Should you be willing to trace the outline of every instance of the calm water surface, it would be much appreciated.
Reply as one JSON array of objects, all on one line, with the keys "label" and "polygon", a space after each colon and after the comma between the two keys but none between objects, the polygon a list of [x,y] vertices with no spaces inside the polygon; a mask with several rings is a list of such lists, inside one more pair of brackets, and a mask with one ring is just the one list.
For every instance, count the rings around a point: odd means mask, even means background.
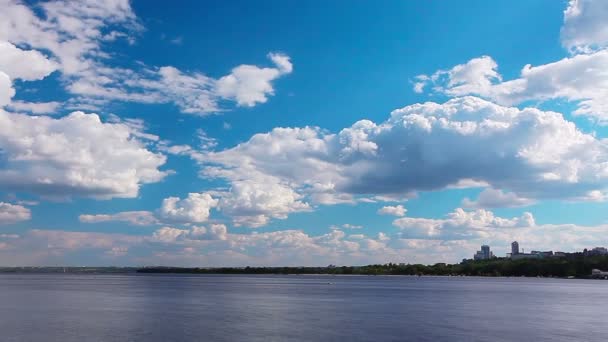
[{"label": "calm water surface", "polygon": [[606,341],[608,331],[608,282],[582,280],[402,277],[262,276],[103,275],[0,275],[0,341],[339,341]]}]

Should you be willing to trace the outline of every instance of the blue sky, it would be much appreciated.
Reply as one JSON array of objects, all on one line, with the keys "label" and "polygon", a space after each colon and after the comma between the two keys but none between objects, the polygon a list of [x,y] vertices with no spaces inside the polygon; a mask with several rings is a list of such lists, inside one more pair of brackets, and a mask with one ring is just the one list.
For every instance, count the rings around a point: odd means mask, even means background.
[{"label": "blue sky", "polygon": [[0,254],[5,265],[182,265],[186,266],[362,264],[376,262],[455,262],[472,254],[481,243],[489,243],[500,256],[516,238],[524,248],[568,251],[608,244],[603,237],[608,226],[605,203],[608,180],[608,103],[605,98],[608,93],[608,7],[603,1],[386,1],[376,5],[370,2],[185,2],[169,7],[150,1],[89,1],[80,6],[64,1],[32,2],[1,0],[0,7],[0,152]]}]

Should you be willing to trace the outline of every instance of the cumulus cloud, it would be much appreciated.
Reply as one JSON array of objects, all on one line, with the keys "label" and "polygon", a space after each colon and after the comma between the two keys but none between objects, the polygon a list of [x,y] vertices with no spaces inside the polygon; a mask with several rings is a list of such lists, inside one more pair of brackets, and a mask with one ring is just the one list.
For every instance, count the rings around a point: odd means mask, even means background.
[{"label": "cumulus cloud", "polygon": [[217,94],[221,97],[227,99],[234,99],[239,106],[251,107],[258,103],[266,103],[268,95],[273,95],[274,91],[271,82],[282,75],[291,73],[293,68],[288,56],[280,54],[274,54],[270,53],[269,58],[276,64],[277,68],[260,68],[256,66],[248,65],[242,65],[233,69],[230,74],[223,77],[217,80],[216,87]]},{"label": "cumulus cloud", "polygon": [[425,88],[451,96],[476,95],[489,99],[503,105],[513,105],[531,101],[543,101],[559,99],[575,102],[577,107],[573,114],[587,116],[602,124],[608,124],[608,101],[605,95],[608,91],[608,49],[608,26],[605,19],[608,14],[608,6],[605,1],[589,0],[571,0],[564,14],[564,25],[562,29],[562,42],[574,55],[554,62],[536,66],[526,65],[522,68],[519,78],[503,81],[497,69],[498,65],[489,55],[472,59],[466,63],[458,65],[448,70],[440,70],[430,75],[420,75],[416,77],[414,85],[416,92],[422,92]]},{"label": "cumulus cloud", "polygon": [[193,226],[190,232],[191,239],[206,240],[227,240],[227,227],[223,224],[212,224],[207,227],[199,226]]},{"label": "cumulus cloud", "polygon": [[199,72],[186,72],[171,66],[165,66],[158,68],[146,66],[140,66],[143,70],[137,70],[102,67],[95,69],[96,74],[80,78],[68,85],[68,90],[72,93],[83,96],[84,103],[96,103],[93,101],[106,101],[110,100],[129,101],[147,103],[175,103],[183,113],[202,115],[221,112],[220,101],[234,101],[239,106],[251,107],[257,104],[266,102],[269,96],[274,94],[273,81],[288,73],[282,69],[285,65],[277,65],[273,69],[244,64],[236,67],[229,74],[217,79],[205,75]]},{"label": "cumulus cloud", "polygon": [[[28,5],[12,0],[2,0],[0,4],[4,10],[0,14],[0,57],[0,72],[7,63],[18,64],[15,70],[23,78],[40,79],[39,75],[57,69],[61,72],[67,90],[78,97],[70,100],[67,107],[81,109],[95,109],[109,101],[126,101],[148,103],[174,103],[185,113],[204,115],[224,111],[218,104],[223,101],[233,101],[239,106],[250,107],[267,101],[268,97],[274,94],[273,80],[292,72],[293,67],[288,56],[272,52],[268,57],[275,67],[261,67],[245,64],[235,67],[229,74],[217,79],[205,75],[197,71],[182,71],[172,66],[155,67],[140,63],[122,67],[111,66],[108,62],[115,56],[104,49],[119,39],[133,44],[137,35],[144,29],[127,0],[86,1],[77,3],[69,1],[51,1],[40,4],[35,12]],[[53,61],[47,60],[39,51],[27,51],[28,55],[21,59],[13,58],[18,52],[13,44],[29,46],[37,50],[46,51],[51,54]],[[30,65],[25,68],[18,65]]]},{"label": "cumulus cloud", "polygon": [[155,241],[167,243],[181,242],[186,243],[189,241],[206,240],[226,240],[228,236],[227,227],[222,224],[212,224],[208,227],[202,226],[194,226],[188,229],[181,229],[170,227],[163,227],[155,231],[152,236],[152,241]]},{"label": "cumulus cloud", "polygon": [[[540,100],[563,99],[576,102],[578,107],[573,114],[588,116],[595,119],[600,123],[608,123],[608,101],[604,95],[608,92],[608,50],[602,50],[593,53],[573,56],[548,64],[537,66],[526,65],[521,72],[520,78],[501,82],[499,77],[490,76],[495,68],[484,67],[484,71],[472,72],[472,77],[456,83],[452,80],[450,72],[439,71],[428,80],[434,85],[433,90],[453,96],[458,96],[472,94],[487,98],[504,105],[512,105],[531,100]],[[434,77],[438,73],[446,77]],[[489,57],[481,57],[485,59],[492,59]],[[466,64],[467,67],[473,60]]]},{"label": "cumulus cloud", "polygon": [[399,216],[399,217],[404,216],[407,211],[403,206],[404,205],[399,205],[395,206],[385,206],[378,210],[378,214],[382,215],[386,215]]},{"label": "cumulus cloud", "polygon": [[87,223],[96,223],[117,221],[120,222],[125,222],[137,226],[147,226],[157,224],[159,223],[157,219],[152,212],[146,211],[128,211],[126,212],[122,212],[115,214],[100,214],[92,215],[88,214],[80,215],[79,218],[80,222]]},{"label": "cumulus cloud", "polygon": [[567,8],[564,12],[564,24],[561,30],[561,39],[563,46],[574,53],[581,52],[587,52],[608,46],[608,25],[606,25],[606,19],[608,16],[608,5],[605,1],[599,0],[570,0]]},{"label": "cumulus cloud", "polygon": [[79,216],[80,221],[86,223],[113,222],[111,221],[126,222],[132,225],[143,226],[157,225],[163,223],[167,224],[174,223],[181,223],[185,224],[200,223],[208,221],[211,209],[217,207],[219,201],[207,193],[189,193],[187,197],[183,199],[176,197],[168,197],[163,200],[160,208],[156,212],[146,211],[132,211],[120,212],[112,214],[84,214]]},{"label": "cumulus cloud", "polygon": [[28,220],[31,218],[31,214],[30,209],[20,205],[17,205],[4,202],[0,202],[0,224],[10,224]]},{"label": "cumulus cloud", "polygon": [[20,265],[46,265],[50,262],[65,263],[69,255],[78,255],[80,261],[84,255],[95,264],[107,264],[106,257],[118,258],[112,263],[125,265],[142,264],[167,264],[180,266],[311,265],[344,264],[348,265],[393,262],[427,263],[444,262],[456,262],[465,257],[470,258],[480,244],[490,244],[497,255],[508,252],[511,241],[516,240],[529,249],[575,251],[601,244],[607,225],[585,226],[567,224],[557,225],[535,225],[532,215],[526,213],[519,217],[501,218],[486,210],[467,211],[459,208],[442,219],[422,218],[397,218],[396,223],[400,231],[394,234],[379,233],[375,236],[360,234],[348,234],[338,229],[325,234],[313,235],[296,229],[246,234],[229,233],[223,225],[195,226],[185,229],[162,227],[150,235],[130,235],[111,233],[76,232],[55,230],[29,230],[20,235],[0,235],[0,257],[5,264]]},{"label": "cumulus cloud", "polygon": [[223,214],[232,218],[234,226],[247,226],[252,228],[256,228],[267,224],[271,218],[280,219],[285,219],[289,213],[310,210],[310,206],[306,203],[299,200],[303,197],[288,186],[273,182],[260,183],[253,181],[235,181],[228,192],[219,193],[220,197],[219,208]]},{"label": "cumulus cloud", "polygon": [[20,79],[30,81],[41,80],[57,69],[57,65],[41,53],[34,50],[23,50],[8,42],[0,40],[0,69],[12,79]]},{"label": "cumulus cloud", "polygon": [[462,204],[465,208],[480,208],[484,209],[491,208],[520,207],[527,206],[536,202],[526,198],[519,197],[513,193],[505,193],[504,191],[491,188],[486,188],[481,192],[476,200],[471,200],[468,198],[463,199]]},{"label": "cumulus cloud", "polygon": [[485,94],[489,92],[495,82],[501,81],[502,77],[497,71],[498,65],[490,56],[484,56],[472,59],[466,63],[457,65],[449,70],[439,70],[430,76],[422,75],[418,76],[419,82],[415,84],[415,92],[421,92],[426,82],[431,82],[434,84],[445,84],[445,86],[435,88],[443,91],[447,94],[453,96],[460,96],[468,94]]},{"label": "cumulus cloud", "polygon": [[[481,184],[511,193],[518,197],[533,200],[549,198],[578,200],[605,193],[608,179],[608,146],[601,140],[592,135],[583,133],[558,113],[529,108],[522,109],[501,106],[475,97],[454,98],[442,104],[430,102],[412,105],[393,111],[387,121],[377,124],[367,120],[360,121],[336,134],[312,127],[296,128],[276,128],[268,133],[254,135],[250,140],[228,149],[203,153],[201,160],[203,177],[226,179],[238,192],[240,188],[268,197],[281,199],[250,201],[246,195],[240,200],[225,206],[239,208],[242,203],[250,203],[244,207],[251,213],[264,214],[260,207],[269,200],[280,213],[278,218],[307,207],[302,205],[307,198],[313,202],[318,194],[353,197],[367,195],[395,197],[422,191],[440,190],[452,187],[477,187]],[[259,218],[259,225],[267,221]]]},{"label": "cumulus cloud", "polygon": [[80,196],[104,199],[116,197],[136,197],[142,184],[158,182],[166,176],[167,172],[159,170],[166,158],[162,155],[148,150],[143,142],[137,137],[139,132],[124,123],[103,123],[98,115],[75,112],[62,118],[38,117],[9,113],[0,110],[0,145],[3,167],[0,171],[0,187],[7,191],[27,192],[50,197],[61,197]]},{"label": "cumulus cloud", "polygon": [[532,214],[526,212],[520,217],[510,218],[503,218],[495,216],[492,212],[481,209],[473,211],[466,211],[458,207],[454,212],[448,214],[445,219],[414,218],[406,217],[400,218],[393,221],[393,225],[400,228],[405,236],[412,238],[428,238],[445,240],[452,239],[456,240],[480,238],[485,238],[491,235],[490,230],[494,229],[507,228],[530,227],[535,225],[534,219]]},{"label": "cumulus cloud", "polygon": [[39,4],[40,16],[25,4],[19,1],[9,0],[2,0],[2,5],[3,10],[0,14],[0,40],[8,41],[18,45],[27,45],[33,48],[48,51],[56,57],[62,73],[72,76],[77,76],[83,72],[91,71],[103,57],[109,57],[102,51],[102,43],[110,37],[120,37],[129,38],[128,32],[137,31],[141,28],[132,10],[128,0],[112,0],[102,1],[88,0],[78,3],[70,1],[51,1]]},{"label": "cumulus cloud", "polygon": [[38,51],[30,50],[23,50],[8,42],[0,40],[0,107],[11,104],[11,100],[15,95],[15,91],[13,87],[13,80],[18,79],[26,81],[33,81],[42,79],[52,73],[56,68],[55,64]]},{"label": "cumulus cloud", "polygon": [[152,238],[153,240],[161,242],[173,242],[180,238],[188,236],[189,231],[185,229],[181,229],[170,227],[162,227],[154,232]]},{"label": "cumulus cloud", "polygon": [[213,198],[209,193],[189,193],[187,197],[183,199],[176,197],[165,198],[159,211],[162,218],[172,221],[181,222],[189,222],[198,223],[207,221],[210,214],[210,210],[218,205],[218,200]]}]

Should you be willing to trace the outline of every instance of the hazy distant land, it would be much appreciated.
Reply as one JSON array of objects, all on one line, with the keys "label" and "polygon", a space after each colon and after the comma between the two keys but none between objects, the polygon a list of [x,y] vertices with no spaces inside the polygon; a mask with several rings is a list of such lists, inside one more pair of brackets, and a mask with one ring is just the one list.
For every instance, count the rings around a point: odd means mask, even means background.
[{"label": "hazy distant land", "polygon": [[516,260],[505,258],[499,258],[478,261],[468,260],[458,264],[451,264],[439,263],[432,265],[394,263],[359,266],[294,267],[203,267],[191,268],[158,266],[146,267],[0,267],[0,273],[144,273],[148,274],[163,273],[204,274],[317,274],[340,275],[424,275],[447,276],[481,276],[532,277],[589,278],[593,269],[608,270],[608,256],[585,256],[581,253],[575,253],[563,258],[526,259]]}]

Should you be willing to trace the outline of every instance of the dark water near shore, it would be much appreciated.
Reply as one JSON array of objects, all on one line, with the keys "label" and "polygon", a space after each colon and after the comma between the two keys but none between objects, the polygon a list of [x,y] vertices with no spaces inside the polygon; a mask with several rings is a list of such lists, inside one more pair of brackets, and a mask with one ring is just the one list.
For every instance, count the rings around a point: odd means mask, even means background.
[{"label": "dark water near shore", "polygon": [[0,341],[339,341],[605,341],[608,337],[608,282],[585,280],[405,277],[262,276],[98,275],[26,275],[0,275]]}]

